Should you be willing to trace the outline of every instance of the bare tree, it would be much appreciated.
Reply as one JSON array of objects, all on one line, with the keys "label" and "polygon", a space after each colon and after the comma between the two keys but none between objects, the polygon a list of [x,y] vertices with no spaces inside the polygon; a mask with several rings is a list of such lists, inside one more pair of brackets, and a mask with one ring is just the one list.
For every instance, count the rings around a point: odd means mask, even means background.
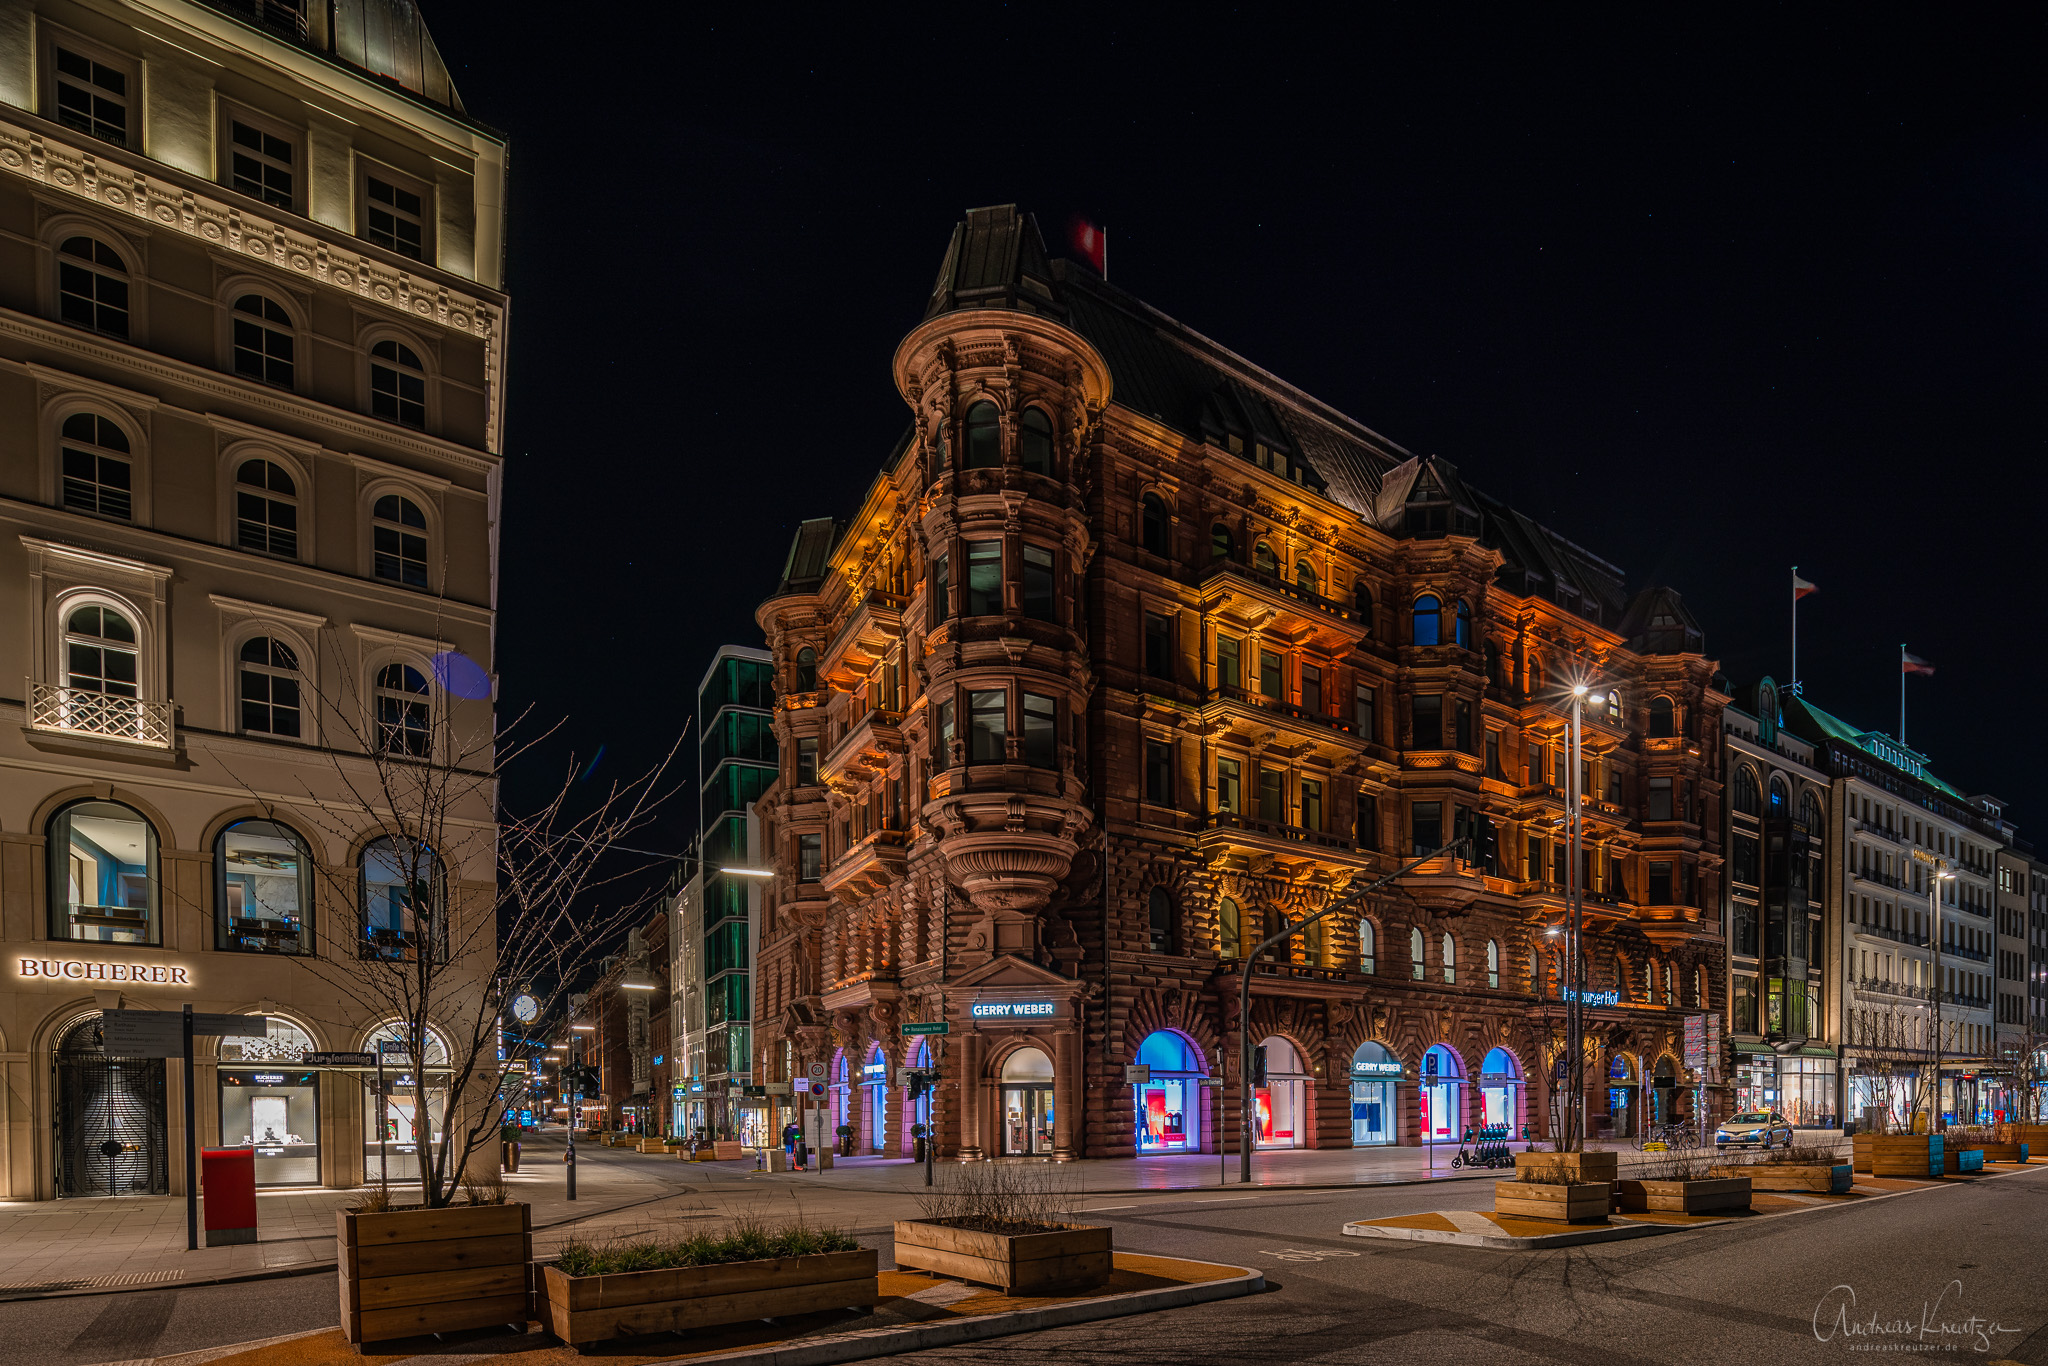
[{"label": "bare tree", "polygon": [[2048,1114],[2048,1034],[2031,1026],[2021,1038],[2001,1041],[1995,1061],[2010,1080],[2015,1099],[2008,1123],[2041,1123]]},{"label": "bare tree", "polygon": [[[527,813],[500,810],[497,785],[505,771],[541,762],[538,748],[554,733],[521,720],[499,729],[488,704],[467,709],[464,726],[454,705],[439,705],[417,669],[388,675],[388,666],[366,698],[349,683],[317,700],[333,732],[323,771],[305,777],[306,800],[292,807],[355,856],[338,865],[315,859],[331,905],[354,908],[348,917],[326,917],[327,934],[306,968],[401,1040],[414,1083],[416,1136],[423,1204],[439,1208],[454,1199],[470,1160],[495,1147],[509,1098],[524,1093],[529,1050],[503,1047],[503,1009],[516,991],[533,995],[544,1020],[581,975],[632,926],[643,922],[664,884],[619,846],[656,815],[682,735],[648,773],[598,787],[581,780],[573,755],[548,799]],[[436,1123],[428,1082],[430,1071],[445,1077],[445,1121]]]},{"label": "bare tree", "polygon": [[[1934,1132],[1941,1127],[1933,1113],[1937,1099],[1932,1032],[1936,1026],[1931,1012],[1916,1000],[1891,998],[1879,1000],[1867,996],[1859,998],[1849,1012],[1847,1045],[1856,1053],[1864,1075],[1873,1079],[1888,1124],[1912,1124],[1912,1116],[1926,1111]],[[1963,1022],[1948,1017],[1941,1022],[1945,1056],[1958,1055]]]}]

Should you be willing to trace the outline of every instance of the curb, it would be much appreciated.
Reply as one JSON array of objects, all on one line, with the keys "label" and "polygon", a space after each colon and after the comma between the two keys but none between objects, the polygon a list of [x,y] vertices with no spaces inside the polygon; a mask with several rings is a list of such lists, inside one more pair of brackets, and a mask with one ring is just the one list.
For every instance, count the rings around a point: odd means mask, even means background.
[{"label": "curb", "polygon": [[[1358,1181],[1308,1184],[1304,1183],[1254,1182],[1248,1185],[1148,1187],[1144,1188],[1092,1189],[1078,1193],[1079,1200],[1113,1196],[1178,1195],[1196,1193],[1224,1193],[1234,1191],[1267,1191],[1271,1192],[1357,1190],[1437,1185],[1445,1182],[1493,1179],[1501,1179],[1497,1169],[1430,1177],[1377,1181]],[[913,1195],[925,1189],[921,1186],[905,1188],[855,1186],[833,1183],[807,1183],[802,1188],[831,1190],[844,1193]]]}]

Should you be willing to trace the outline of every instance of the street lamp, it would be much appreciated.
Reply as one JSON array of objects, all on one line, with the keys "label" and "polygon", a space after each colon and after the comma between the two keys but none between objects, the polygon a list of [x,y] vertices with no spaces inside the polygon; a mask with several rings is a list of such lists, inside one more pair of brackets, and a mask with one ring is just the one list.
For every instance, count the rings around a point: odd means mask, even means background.
[{"label": "street lamp", "polygon": [[1942,884],[1957,877],[1946,861],[1916,849],[1913,854],[1916,861],[1931,864],[1928,889],[1930,913],[1930,944],[1933,955],[1933,1043],[1934,1047],[1933,1088],[1929,1133],[1935,1132],[1942,1123],[1942,1058],[1943,1054],[1942,1029],[1943,980],[1940,893]]},{"label": "street lamp", "polygon": [[1583,932],[1583,892],[1581,870],[1583,843],[1583,800],[1581,788],[1583,744],[1583,713],[1585,705],[1606,705],[1607,694],[1582,681],[1571,686],[1566,783],[1566,891],[1568,903],[1568,926],[1566,948],[1571,984],[1565,998],[1568,1054],[1569,1118],[1565,1139],[1572,1151],[1583,1151],[1585,1090],[1583,1073],[1584,991],[1582,938]]}]

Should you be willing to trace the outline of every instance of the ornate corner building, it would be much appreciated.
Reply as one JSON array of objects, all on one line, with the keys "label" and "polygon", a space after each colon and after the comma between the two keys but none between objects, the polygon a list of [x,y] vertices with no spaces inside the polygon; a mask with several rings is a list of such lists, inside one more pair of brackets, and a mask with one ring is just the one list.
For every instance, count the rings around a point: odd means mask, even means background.
[{"label": "ornate corner building", "polygon": [[[827,1101],[863,1151],[910,1152],[914,1125],[929,1125],[943,1156],[1105,1156],[1237,1148],[1240,976],[1249,972],[1258,1145],[1317,1147],[1455,1140],[1465,1126],[1499,1123],[1545,1132],[1565,1070],[1558,927],[1566,915],[1566,707],[1574,682],[1614,691],[1583,723],[1588,1106],[1598,1135],[1689,1113],[1682,1017],[1722,1005],[1720,712],[1725,702],[1697,625],[1668,588],[1627,595],[1623,572],[1472,487],[1446,461],[1419,457],[1045,249],[1032,219],[1004,206],[973,211],[955,229],[923,322],[897,348],[892,372],[912,420],[855,512],[801,525],[779,584],[757,612],[775,663],[780,774],[754,808],[777,875],[762,898],[754,1028],[755,1080],[822,1079]],[[1427,863],[1364,904],[1247,960],[1268,934],[1461,835],[1477,835],[1490,860]],[[941,1072],[934,1095],[905,1086],[904,1068]],[[904,1036],[909,1022],[945,1022],[947,1034]]]}]

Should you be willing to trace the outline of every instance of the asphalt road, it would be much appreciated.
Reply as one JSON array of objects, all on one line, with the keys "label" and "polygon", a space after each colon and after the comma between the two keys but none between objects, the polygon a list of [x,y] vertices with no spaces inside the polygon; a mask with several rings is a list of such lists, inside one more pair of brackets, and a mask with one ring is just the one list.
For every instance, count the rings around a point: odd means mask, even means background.
[{"label": "asphalt road", "polygon": [[[1258,1297],[894,1358],[930,1366],[1142,1366],[1146,1363],[1567,1362],[1614,1366],[1856,1360],[1849,1352],[1934,1350],[1946,1361],[2015,1361],[2048,1366],[2048,1169],[1693,1232],[1530,1255],[1342,1237],[1345,1221],[1434,1208],[1489,1208],[1492,1192],[1486,1181],[1388,1189],[1114,1198],[1091,1202],[1091,1217],[1115,1225],[1118,1247],[1258,1266],[1277,1288]],[[167,1354],[335,1324],[337,1295],[331,1274],[224,1286],[158,1290],[0,1304],[0,1361],[9,1366],[75,1366]],[[1873,1318],[1888,1331],[1847,1333],[1841,1324],[1869,1325]]]}]

